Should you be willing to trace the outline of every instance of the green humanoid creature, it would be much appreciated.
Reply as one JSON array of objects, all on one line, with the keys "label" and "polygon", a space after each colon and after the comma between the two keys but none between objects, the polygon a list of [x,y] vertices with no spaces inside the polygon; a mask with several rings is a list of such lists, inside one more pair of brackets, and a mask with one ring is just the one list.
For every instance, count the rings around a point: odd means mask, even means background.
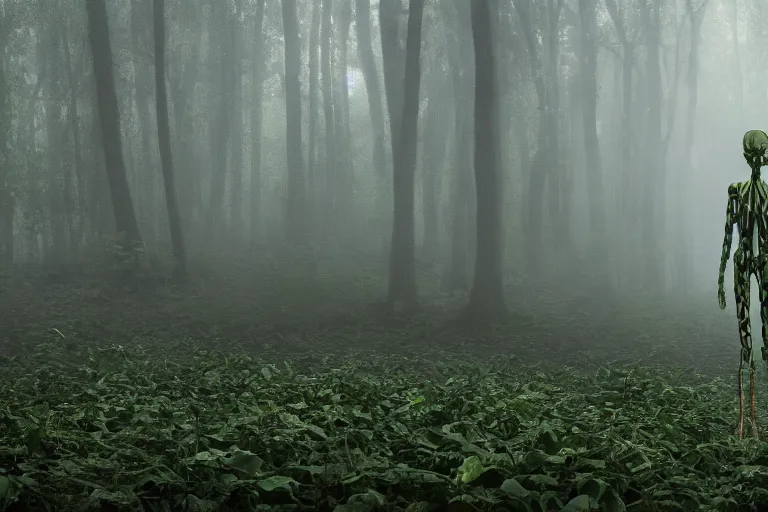
[{"label": "green humanoid creature", "polygon": [[750,410],[753,436],[758,437],[755,410],[754,379],[755,364],[752,355],[752,342],[749,313],[750,301],[750,278],[755,275],[760,291],[760,312],[762,323],[762,359],[768,362],[768,334],[765,329],[768,319],[768,187],[759,174],[761,167],[768,164],[768,134],[759,130],[751,130],[743,137],[743,155],[752,170],[750,180],[729,185],[724,239],[718,279],[718,300],[721,309],[725,309],[724,275],[731,248],[733,228],[738,228],[738,246],[733,255],[734,275],[734,288],[741,349],[738,377],[739,413],[737,432],[743,438],[744,416],[743,371],[746,365],[749,369]]}]

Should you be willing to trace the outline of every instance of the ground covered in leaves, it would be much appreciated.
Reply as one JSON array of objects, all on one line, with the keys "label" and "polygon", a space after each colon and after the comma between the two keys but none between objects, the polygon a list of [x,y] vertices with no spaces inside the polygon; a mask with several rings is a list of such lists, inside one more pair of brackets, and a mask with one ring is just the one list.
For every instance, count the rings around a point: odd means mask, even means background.
[{"label": "ground covered in leaves", "polygon": [[[768,443],[735,439],[737,340],[733,339],[735,321],[712,300],[711,310],[638,308],[636,304],[590,305],[588,298],[517,294],[523,284],[510,284],[510,318],[500,325],[468,329],[452,321],[464,298],[425,288],[423,310],[413,315],[387,318],[374,304],[383,294],[383,280],[361,266],[354,272],[322,266],[313,277],[280,270],[280,263],[265,260],[257,270],[231,265],[209,272],[197,268],[189,285],[179,286],[151,273],[129,283],[110,282],[81,272],[26,274],[0,282],[0,510],[328,510],[351,511],[386,510],[542,510],[747,510],[768,508]],[[765,375],[759,371],[758,399],[763,395]]]}]

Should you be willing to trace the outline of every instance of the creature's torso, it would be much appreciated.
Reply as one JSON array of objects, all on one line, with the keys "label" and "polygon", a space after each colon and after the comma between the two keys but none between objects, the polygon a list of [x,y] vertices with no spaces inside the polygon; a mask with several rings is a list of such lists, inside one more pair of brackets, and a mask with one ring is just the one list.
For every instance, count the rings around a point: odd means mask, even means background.
[{"label": "creature's torso", "polygon": [[738,228],[739,236],[738,246],[734,254],[734,263],[739,266],[748,265],[764,264],[768,256],[768,185],[760,179],[752,179],[743,182],[731,184],[729,188],[729,199],[732,203],[734,215],[734,222]]}]

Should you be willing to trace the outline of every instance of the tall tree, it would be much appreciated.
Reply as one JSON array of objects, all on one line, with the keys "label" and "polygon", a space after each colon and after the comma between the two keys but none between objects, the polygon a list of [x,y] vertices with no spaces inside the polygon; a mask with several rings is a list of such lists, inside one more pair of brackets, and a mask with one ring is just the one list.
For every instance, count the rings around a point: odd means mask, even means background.
[{"label": "tall tree", "polygon": [[467,291],[470,285],[469,281],[470,211],[470,200],[473,186],[472,171],[472,159],[473,147],[472,140],[474,107],[472,101],[474,58],[471,23],[470,6],[463,2],[443,3],[447,26],[448,53],[451,69],[451,81],[453,96],[454,137],[452,146],[453,154],[452,201],[450,265],[443,279],[443,287],[449,291]]},{"label": "tall tree", "polygon": [[165,48],[166,42],[165,29],[164,0],[154,0],[154,38],[156,105],[156,113],[158,128],[158,140],[161,162],[172,247],[175,263],[176,276],[181,277],[186,274],[186,257],[182,232],[181,220],[176,195],[170,133],[167,92],[165,77]]},{"label": "tall tree", "polygon": [[338,185],[340,190],[339,213],[345,218],[352,214],[354,186],[351,149],[352,145],[352,136],[349,113],[349,91],[347,74],[348,66],[348,47],[352,9],[351,0],[336,0],[335,4],[334,23],[337,32],[338,42],[336,73],[338,86],[334,88],[336,109],[334,119],[336,127],[337,163],[340,179]]},{"label": "tall tree", "polygon": [[243,234],[243,210],[242,206],[243,194],[242,188],[243,178],[243,162],[244,156],[243,145],[243,90],[242,86],[243,76],[243,70],[241,53],[242,39],[240,35],[241,28],[240,13],[242,9],[242,0],[235,0],[236,11],[229,36],[232,40],[230,44],[233,49],[233,78],[231,98],[233,118],[231,152],[231,175],[230,200],[232,232],[236,240]]},{"label": "tall tree", "polygon": [[356,22],[356,40],[361,70],[365,82],[368,99],[373,141],[373,163],[378,177],[382,180],[387,179],[384,117],[382,99],[382,92],[373,51],[372,42],[370,0],[356,0],[355,8]]},{"label": "tall tree", "polygon": [[333,86],[332,64],[331,66],[332,54],[331,42],[332,38],[332,18],[333,0],[322,0],[321,33],[321,65],[324,125],[325,151],[324,165],[325,183],[323,189],[325,193],[326,209],[324,217],[326,226],[331,224],[330,214],[335,212],[337,200],[337,175],[336,171],[337,163],[335,152],[336,146],[336,137],[334,121]]},{"label": "tall tree", "polygon": [[662,283],[662,253],[660,241],[663,235],[664,202],[662,193],[665,176],[665,163],[661,156],[662,118],[662,103],[663,93],[660,57],[661,35],[661,15],[663,8],[663,2],[648,0],[640,1],[642,23],[646,38],[647,51],[645,75],[646,79],[647,109],[644,155],[645,170],[642,193],[644,200],[641,236],[645,253],[645,281],[650,291],[659,291]]},{"label": "tall tree", "polygon": [[263,113],[263,71],[265,56],[265,40],[263,32],[265,0],[257,0],[256,9],[254,19],[252,78],[253,95],[251,101],[251,139],[252,143],[250,156],[251,160],[251,180],[250,203],[251,233],[251,247],[255,248],[258,237],[260,222],[262,181],[261,176],[262,149]]},{"label": "tall tree", "polygon": [[500,169],[500,145],[495,57],[491,6],[492,0],[473,0],[471,4],[471,21],[475,58],[475,147],[474,160],[477,203],[477,254],[475,264],[474,280],[467,309],[468,314],[475,319],[493,319],[502,316],[505,311],[502,268],[503,245],[502,240],[502,179]]},{"label": "tall tree", "polygon": [[[140,146],[138,158],[133,161],[133,187],[136,203],[147,209],[139,212],[145,237],[150,243],[156,241],[158,228],[155,207],[156,186],[155,165],[152,156],[151,96],[152,88],[151,68],[144,49],[151,35],[150,31],[151,9],[150,0],[130,0],[130,30],[131,36],[134,96],[136,113],[139,124],[139,132]],[[127,146],[130,156],[130,142]]]},{"label": "tall tree", "polygon": [[319,59],[320,25],[322,4],[320,0],[313,2],[309,43],[309,56],[308,61],[309,73],[308,96],[308,142],[307,165],[308,172],[307,183],[307,199],[310,203],[311,210],[317,202],[318,168],[319,161],[318,140],[319,129],[318,124],[319,107],[318,103],[319,95]]},{"label": "tall tree", "polygon": [[293,243],[302,243],[306,241],[306,221],[304,200],[305,190],[302,149],[300,72],[301,68],[300,55],[301,51],[300,44],[296,0],[282,0],[282,11],[285,49],[285,91],[286,113],[286,141],[288,176],[288,188],[286,204],[286,238]]},{"label": "tall tree", "polygon": [[97,96],[97,104],[100,122],[107,175],[112,202],[116,230],[126,241],[134,246],[142,242],[134,210],[123,157],[118,102],[115,86],[108,19],[105,0],[85,0],[88,23],[89,36],[93,57],[93,65]]},{"label": "tall tree", "polygon": [[[398,300],[407,308],[415,308],[418,303],[415,270],[415,226],[414,218],[415,172],[417,152],[418,119],[419,107],[421,37],[424,0],[411,0],[409,4],[407,37],[405,57],[404,89],[401,120],[402,124],[399,133],[399,152],[395,152],[395,162],[393,178],[394,212],[389,274],[389,287],[387,303],[392,308]],[[391,100],[388,90],[388,101]]]},{"label": "tall tree", "polygon": [[597,0],[579,0],[579,12],[581,24],[581,71],[582,115],[587,172],[587,184],[589,208],[589,216],[593,239],[590,245],[593,249],[590,260],[596,264],[598,269],[604,269],[605,261],[605,240],[603,172],[597,128],[598,83],[597,74],[597,35]]}]

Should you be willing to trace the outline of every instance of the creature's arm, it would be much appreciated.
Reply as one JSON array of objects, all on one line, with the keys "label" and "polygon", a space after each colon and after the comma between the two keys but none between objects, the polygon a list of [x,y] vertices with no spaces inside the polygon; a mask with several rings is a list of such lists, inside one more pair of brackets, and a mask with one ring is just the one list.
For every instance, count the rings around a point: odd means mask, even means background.
[{"label": "creature's arm", "polygon": [[736,202],[738,199],[738,188],[735,184],[731,184],[728,189],[728,200],[726,212],[726,217],[724,238],[718,278],[718,298],[721,309],[725,309],[724,281],[724,277],[727,261],[730,255],[732,242],[732,237],[735,220]]}]

